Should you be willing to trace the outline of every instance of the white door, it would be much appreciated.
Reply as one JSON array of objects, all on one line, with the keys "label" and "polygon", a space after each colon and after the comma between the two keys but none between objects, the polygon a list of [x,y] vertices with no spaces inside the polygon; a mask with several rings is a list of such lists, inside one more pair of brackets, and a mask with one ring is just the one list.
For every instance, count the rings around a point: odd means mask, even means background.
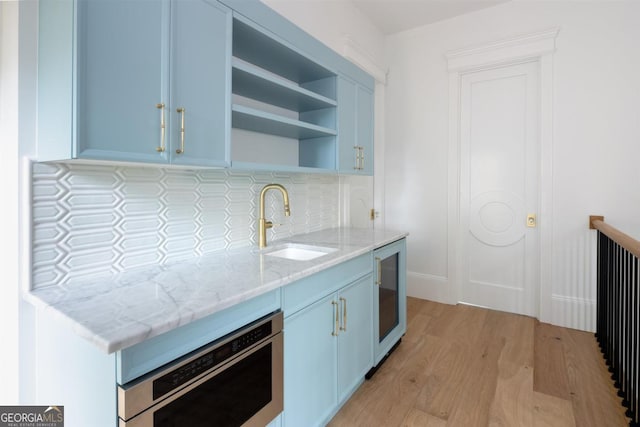
[{"label": "white door", "polygon": [[536,315],[538,310],[539,268],[539,240],[536,225],[537,218],[528,220],[528,216],[537,214],[539,199],[539,103],[538,62],[529,62],[461,75],[460,170],[460,276],[461,281],[460,302],[519,314]]}]

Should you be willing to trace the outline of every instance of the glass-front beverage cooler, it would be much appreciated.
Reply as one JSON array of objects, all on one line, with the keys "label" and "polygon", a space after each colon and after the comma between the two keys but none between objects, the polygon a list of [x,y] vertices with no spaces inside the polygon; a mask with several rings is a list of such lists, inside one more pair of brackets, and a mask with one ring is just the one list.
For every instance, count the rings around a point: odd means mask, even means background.
[{"label": "glass-front beverage cooler", "polygon": [[385,357],[400,341],[406,330],[406,240],[403,239],[382,247],[374,251],[374,276],[376,287],[376,297],[374,301],[374,365],[378,365]]}]

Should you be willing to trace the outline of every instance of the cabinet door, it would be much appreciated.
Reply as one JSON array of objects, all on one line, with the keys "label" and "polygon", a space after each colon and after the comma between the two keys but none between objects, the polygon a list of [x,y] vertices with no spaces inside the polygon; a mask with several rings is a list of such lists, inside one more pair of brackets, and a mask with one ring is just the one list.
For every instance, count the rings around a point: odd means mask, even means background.
[{"label": "cabinet door", "polygon": [[[230,92],[232,12],[215,1],[195,0],[193,1],[176,1],[172,3],[172,38],[171,61],[172,67],[171,90],[171,146],[170,153],[172,163],[194,165],[229,166]],[[182,128],[184,114],[184,131]]]},{"label": "cabinet door", "polygon": [[360,148],[361,152],[360,168],[359,173],[366,175],[373,175],[374,155],[374,139],[373,135],[374,129],[374,97],[373,93],[358,85],[356,100],[356,122],[357,130],[356,132],[357,144]]},{"label": "cabinet door", "polygon": [[284,351],[284,412],[283,423],[285,427],[311,427],[323,421],[331,414],[337,402],[336,367],[336,354],[337,340],[333,334],[336,330],[335,319],[338,308],[334,294],[315,303],[288,318],[285,318],[284,329],[285,338]]},{"label": "cabinet door", "polygon": [[339,172],[344,173],[352,174],[357,172],[356,165],[356,158],[357,152],[355,148],[357,144],[356,135],[356,84],[340,76],[338,80],[338,160],[337,158]]},{"label": "cabinet door", "polygon": [[78,88],[76,113],[77,121],[75,157],[84,158],[150,162],[168,162],[166,154],[156,150],[161,144],[161,110],[156,105],[167,101],[165,90],[167,86],[169,6],[168,1],[80,0],[78,4],[78,23],[77,52]]},{"label": "cabinet door", "polygon": [[369,175],[373,175],[373,104],[374,100],[373,93],[351,81],[341,77],[338,80],[338,168],[341,173]]},{"label": "cabinet door", "polygon": [[338,338],[338,398],[340,402],[349,397],[355,388],[363,379],[365,374],[373,365],[373,331],[372,326],[373,306],[373,288],[371,275],[367,275],[339,293],[341,328]]}]

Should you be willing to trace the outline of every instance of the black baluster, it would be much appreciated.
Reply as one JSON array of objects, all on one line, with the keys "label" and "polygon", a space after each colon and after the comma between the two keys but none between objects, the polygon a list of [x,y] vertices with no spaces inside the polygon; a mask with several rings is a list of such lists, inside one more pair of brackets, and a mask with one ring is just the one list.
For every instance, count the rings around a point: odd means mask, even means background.
[{"label": "black baluster", "polygon": [[638,350],[638,345],[640,342],[640,313],[638,312],[640,308],[640,260],[636,257],[633,262],[632,285],[634,291],[633,306],[632,312],[635,320],[634,325],[633,344],[632,342],[633,352],[634,369],[633,376],[633,385],[631,393],[631,420],[636,424],[640,423],[640,411],[638,411],[638,392],[640,385],[640,353]]}]

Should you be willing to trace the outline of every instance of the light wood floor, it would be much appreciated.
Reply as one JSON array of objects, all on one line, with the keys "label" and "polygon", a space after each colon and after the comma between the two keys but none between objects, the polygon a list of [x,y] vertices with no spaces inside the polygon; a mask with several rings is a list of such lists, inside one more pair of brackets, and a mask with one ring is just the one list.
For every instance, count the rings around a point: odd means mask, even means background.
[{"label": "light wood floor", "polygon": [[461,305],[452,306],[408,298],[408,330],[400,345],[370,381],[366,381],[328,425],[332,427],[352,426],[461,426],[551,426],[604,427],[627,426],[628,422],[594,338],[593,334],[544,324],[532,318]]}]

